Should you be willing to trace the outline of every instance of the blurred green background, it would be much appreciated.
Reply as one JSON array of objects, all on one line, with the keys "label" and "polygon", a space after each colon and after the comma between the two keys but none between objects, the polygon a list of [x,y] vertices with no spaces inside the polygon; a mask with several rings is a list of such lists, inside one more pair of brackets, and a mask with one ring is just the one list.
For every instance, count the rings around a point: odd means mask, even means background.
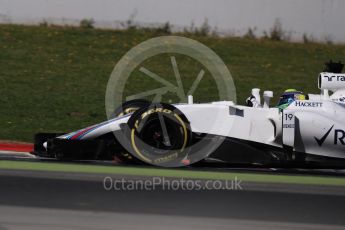
[{"label": "blurred green background", "polygon": [[[106,119],[104,104],[106,85],[113,68],[123,55],[134,46],[150,38],[166,34],[158,30],[108,30],[50,26],[36,26],[0,25],[0,131],[0,139],[13,140],[32,141],[33,135],[38,132],[66,132],[78,129],[102,121]],[[317,74],[324,69],[324,62],[331,60],[345,60],[345,45],[306,43],[291,43],[266,39],[234,38],[221,38],[192,34],[185,34],[181,33],[177,35],[186,36],[201,42],[217,53],[227,66],[231,73],[237,89],[237,102],[242,105],[245,99],[250,93],[251,88],[257,87],[263,90],[273,90],[275,94],[274,104],[286,88],[296,88],[307,93],[319,93],[317,86]],[[186,92],[195,79],[202,66],[193,59],[179,55],[175,55],[185,87]],[[175,84],[169,56],[166,54],[146,60],[142,65]],[[135,70],[127,83],[125,94],[129,95],[150,89],[161,87],[158,83],[146,77],[140,72]],[[215,83],[207,71],[195,95],[195,102],[205,102],[217,99]],[[168,95],[164,100],[176,100],[173,95]]]}]

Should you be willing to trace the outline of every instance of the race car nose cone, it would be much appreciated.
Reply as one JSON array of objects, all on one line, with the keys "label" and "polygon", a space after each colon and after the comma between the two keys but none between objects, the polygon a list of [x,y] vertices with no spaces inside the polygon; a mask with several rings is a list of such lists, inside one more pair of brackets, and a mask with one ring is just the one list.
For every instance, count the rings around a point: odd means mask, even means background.
[{"label": "race car nose cone", "polygon": [[47,149],[47,142],[44,142],[43,145],[44,148]]}]

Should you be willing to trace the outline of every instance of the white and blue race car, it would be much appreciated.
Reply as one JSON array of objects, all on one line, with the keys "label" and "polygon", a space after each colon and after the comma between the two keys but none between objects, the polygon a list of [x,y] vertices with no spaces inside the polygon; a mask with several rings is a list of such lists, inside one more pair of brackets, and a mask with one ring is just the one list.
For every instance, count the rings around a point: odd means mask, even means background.
[{"label": "white and blue race car", "polygon": [[284,109],[269,106],[269,99],[274,95],[270,90],[263,93],[264,102],[262,105],[258,89],[253,89],[250,106],[237,105],[230,101],[221,101],[196,104],[190,95],[188,103],[180,104],[151,103],[145,100],[135,100],[126,102],[115,111],[112,119],[68,134],[49,134],[45,133],[37,134],[35,140],[35,154],[42,157],[49,157],[66,160],[104,160],[119,159],[128,163],[136,163],[140,162],[163,166],[178,166],[192,164],[198,162],[239,163],[269,165],[281,164],[286,166],[292,162],[306,163],[311,162],[331,162],[336,165],[345,166],[345,74],[341,72],[343,64],[330,62],[327,66],[327,71],[320,73],[318,77],[318,86],[321,91],[320,95],[310,94],[305,98],[294,98]]}]

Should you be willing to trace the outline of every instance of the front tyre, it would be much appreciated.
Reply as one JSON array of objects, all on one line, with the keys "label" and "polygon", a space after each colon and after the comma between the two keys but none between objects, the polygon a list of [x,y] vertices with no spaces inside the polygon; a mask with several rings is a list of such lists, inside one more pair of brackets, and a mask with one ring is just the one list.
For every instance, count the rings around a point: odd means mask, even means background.
[{"label": "front tyre", "polygon": [[169,104],[160,103],[158,104],[152,104],[135,112],[128,121],[128,125],[130,129],[130,138],[131,148],[133,151],[133,155],[144,162],[156,165],[168,167],[175,167],[184,165],[184,161],[188,156],[192,133],[189,122],[183,113],[175,107]]},{"label": "front tyre", "polygon": [[132,100],[124,102],[122,105],[115,109],[110,118],[110,119],[120,117],[134,112],[141,108],[149,106],[151,103],[148,101],[144,99],[134,99],[136,100]]},{"label": "front tyre", "polygon": [[[145,107],[149,106],[151,103],[148,101],[144,99],[136,99],[134,100],[127,101],[122,104],[122,105],[115,109],[110,118],[112,119],[127,115],[133,113],[139,109]],[[143,163],[132,157],[131,154],[124,150],[122,151],[116,155],[121,162],[132,164]]]}]

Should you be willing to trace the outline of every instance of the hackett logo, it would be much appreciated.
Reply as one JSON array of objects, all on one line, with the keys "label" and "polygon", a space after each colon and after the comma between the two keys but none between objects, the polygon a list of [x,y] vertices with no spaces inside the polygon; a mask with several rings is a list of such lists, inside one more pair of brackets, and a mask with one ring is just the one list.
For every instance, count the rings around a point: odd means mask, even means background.
[{"label": "hackett logo", "polygon": [[321,102],[317,102],[301,101],[296,101],[295,104],[295,106],[302,107],[322,107],[323,103]]}]

